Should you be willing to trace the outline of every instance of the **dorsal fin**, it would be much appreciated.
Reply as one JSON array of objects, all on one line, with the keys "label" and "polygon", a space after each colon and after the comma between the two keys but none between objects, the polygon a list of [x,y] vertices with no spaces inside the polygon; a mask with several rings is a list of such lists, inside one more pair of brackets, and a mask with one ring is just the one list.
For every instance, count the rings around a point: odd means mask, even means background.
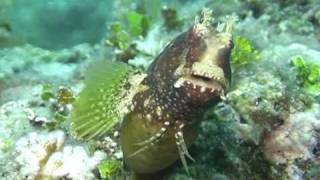
[{"label": "dorsal fin", "polygon": [[119,112],[117,110],[117,105],[120,104],[122,91],[127,79],[133,71],[133,68],[124,63],[107,61],[99,61],[90,66],[86,74],[85,86],[84,88],[75,102],[73,110],[71,114],[71,133],[77,138],[86,140],[102,136],[108,132],[121,120]]}]

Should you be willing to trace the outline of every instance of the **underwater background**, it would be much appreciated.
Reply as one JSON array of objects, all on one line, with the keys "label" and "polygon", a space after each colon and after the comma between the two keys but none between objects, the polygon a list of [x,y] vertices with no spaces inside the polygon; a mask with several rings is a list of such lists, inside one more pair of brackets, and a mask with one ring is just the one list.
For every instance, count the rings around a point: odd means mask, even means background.
[{"label": "underwater background", "polygon": [[[74,179],[78,180],[103,179],[128,179],[137,178],[131,170],[125,165],[119,141],[119,127],[122,121],[116,116],[111,118],[116,127],[108,130],[102,138],[83,140],[76,138],[70,130],[71,117],[73,106],[85,86],[90,86],[92,82],[86,82],[87,70],[90,65],[101,60],[122,62],[139,71],[145,71],[153,61],[173,39],[194,24],[205,8],[212,11],[212,26],[219,27],[219,23],[228,17],[237,17],[232,33],[234,46],[231,55],[232,81],[224,99],[209,110],[201,121],[197,138],[189,148],[189,152],[195,161],[188,161],[188,174],[180,159],[160,174],[162,179],[178,180],[270,179],[320,179],[320,0],[133,0],[0,0],[0,180],[45,179]],[[121,100],[111,99],[109,109],[118,105]],[[110,91],[110,97],[114,96],[114,91]]]}]

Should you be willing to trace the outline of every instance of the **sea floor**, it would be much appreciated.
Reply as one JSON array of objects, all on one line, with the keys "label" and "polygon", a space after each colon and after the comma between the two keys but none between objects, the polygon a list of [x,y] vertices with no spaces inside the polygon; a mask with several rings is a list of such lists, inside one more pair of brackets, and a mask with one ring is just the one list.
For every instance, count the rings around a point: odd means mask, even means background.
[{"label": "sea floor", "polygon": [[176,36],[187,29],[204,8],[212,9],[214,18],[218,22],[228,15],[238,15],[238,20],[234,27],[234,52],[232,61],[232,83],[225,100],[211,110],[201,124],[199,135],[189,150],[196,162],[188,162],[189,175],[178,160],[167,172],[164,179],[320,179],[320,0],[297,0],[265,1],[261,0],[195,1],[180,0],[174,1],[113,1],[96,0],[96,3],[86,0],[81,3],[74,0],[45,3],[35,0],[28,6],[21,0],[12,1],[6,0],[0,2],[0,179],[8,180],[15,179],[109,179],[130,176],[130,170],[123,168],[122,155],[117,131],[111,132],[102,140],[81,141],[74,138],[70,133],[70,114],[73,102],[84,87],[85,72],[89,64],[102,59],[120,61],[127,63],[141,70],[145,70],[166,45]]}]

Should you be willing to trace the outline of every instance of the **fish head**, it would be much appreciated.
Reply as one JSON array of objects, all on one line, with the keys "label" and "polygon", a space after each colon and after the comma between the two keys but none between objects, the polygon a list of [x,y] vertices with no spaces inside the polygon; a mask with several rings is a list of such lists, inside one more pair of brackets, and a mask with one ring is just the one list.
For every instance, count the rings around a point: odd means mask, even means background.
[{"label": "fish head", "polygon": [[186,41],[186,46],[184,46],[183,56],[181,65],[177,67],[176,71],[174,72],[175,80],[174,87],[190,99],[194,101],[207,102],[219,99],[223,96],[229,87],[231,80],[231,76],[230,57],[233,46],[232,37],[231,33],[225,32],[220,32],[206,25],[196,24],[189,29],[185,35]]},{"label": "fish head", "polygon": [[150,75],[148,80],[156,93],[164,97],[168,96],[168,92],[171,92],[170,98],[180,99],[183,98],[187,101],[198,104],[203,104],[207,102],[216,102],[222,97],[228,89],[231,81],[230,55],[233,48],[232,33],[232,26],[236,20],[236,16],[227,16],[223,23],[214,28],[211,23],[209,23],[211,15],[205,15],[204,18],[190,27],[187,31],[181,34],[168,44],[167,46],[151,65],[148,70]]}]

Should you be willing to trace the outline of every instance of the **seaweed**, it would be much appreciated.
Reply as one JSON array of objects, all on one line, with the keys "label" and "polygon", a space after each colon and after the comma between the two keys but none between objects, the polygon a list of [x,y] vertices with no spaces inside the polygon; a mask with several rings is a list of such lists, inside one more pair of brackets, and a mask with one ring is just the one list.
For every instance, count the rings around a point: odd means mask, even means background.
[{"label": "seaweed", "polygon": [[46,102],[55,97],[53,90],[53,85],[51,84],[43,84],[42,87],[42,91],[40,95],[42,100]]},{"label": "seaweed", "polygon": [[130,11],[129,13],[128,11],[127,18],[129,26],[129,30],[130,34],[134,37],[142,36],[146,36],[147,33],[149,29],[150,24],[148,19],[146,16],[135,11]]},{"label": "seaweed", "polygon": [[179,19],[179,17],[176,9],[167,7],[163,7],[161,11],[163,19],[164,19],[164,24],[165,28],[169,31],[172,30],[181,29],[183,24],[183,21]]},{"label": "seaweed", "polygon": [[121,162],[117,160],[103,160],[98,166],[99,173],[101,177],[101,178],[105,179],[109,179],[116,176],[116,175],[120,173],[121,167]]},{"label": "seaweed", "polygon": [[291,58],[291,65],[296,69],[297,73],[297,77],[299,85],[307,92],[313,95],[317,95],[316,96],[320,95],[320,65],[315,63],[310,62],[306,60],[301,56],[296,56]]},{"label": "seaweed", "polygon": [[234,41],[234,48],[231,55],[233,65],[238,67],[241,66],[245,66],[252,63],[257,62],[261,60],[260,52],[257,50],[255,48],[250,40],[246,38],[239,36],[237,36]]},{"label": "seaweed", "polygon": [[136,11],[129,11],[125,16],[127,20],[113,22],[109,27],[109,34],[105,42],[105,44],[119,50],[116,54],[116,59],[123,62],[127,63],[129,59],[133,59],[139,52],[136,47],[134,40],[141,38],[146,36],[149,30],[150,26],[150,22],[149,18],[145,15]]},{"label": "seaweed", "polygon": [[62,86],[57,89],[51,84],[43,84],[42,87],[42,92],[40,93],[40,97],[44,104],[48,105],[48,106],[51,110],[50,112],[52,116],[52,120],[47,120],[46,118],[34,116],[30,116],[30,120],[32,121],[34,125],[42,125],[51,131],[59,128],[62,127],[63,123],[66,122],[67,117],[70,113],[70,105],[75,101],[75,97],[71,89],[70,89],[66,87]]},{"label": "seaweed", "polygon": [[105,43],[110,46],[123,50],[127,49],[128,48],[130,43],[129,39],[129,35],[124,29],[123,25],[119,22],[113,22],[109,27],[110,34]]}]

